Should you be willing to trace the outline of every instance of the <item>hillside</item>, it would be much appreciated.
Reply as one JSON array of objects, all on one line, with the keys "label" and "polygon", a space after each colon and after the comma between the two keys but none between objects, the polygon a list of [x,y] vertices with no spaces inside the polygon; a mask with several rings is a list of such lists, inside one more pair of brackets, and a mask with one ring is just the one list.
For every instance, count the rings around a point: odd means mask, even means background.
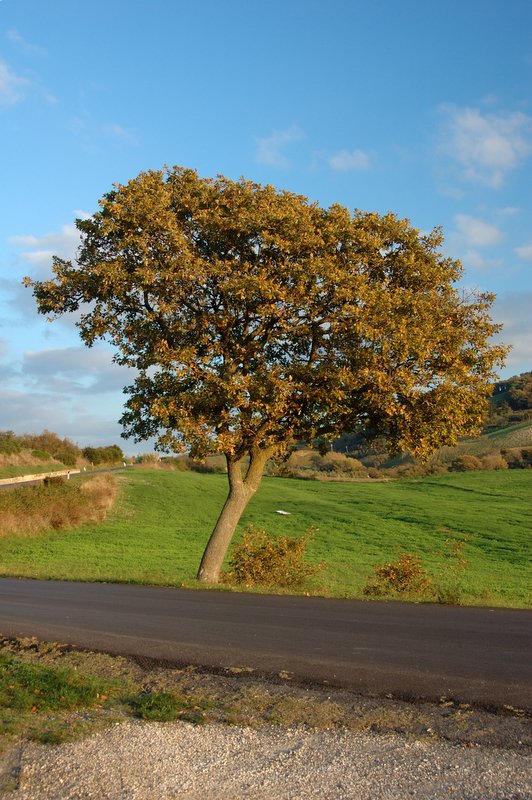
[{"label": "hillside", "polygon": [[487,468],[532,467],[532,372],[526,372],[495,384],[488,414],[482,434],[478,437],[464,439],[454,447],[442,447],[432,458],[429,465],[424,467],[408,455],[389,457],[382,440],[371,441],[363,431],[345,434],[333,442],[333,450],[359,460],[366,468],[377,469],[388,476],[420,474],[424,472],[441,472],[453,467],[454,462],[457,471]]}]

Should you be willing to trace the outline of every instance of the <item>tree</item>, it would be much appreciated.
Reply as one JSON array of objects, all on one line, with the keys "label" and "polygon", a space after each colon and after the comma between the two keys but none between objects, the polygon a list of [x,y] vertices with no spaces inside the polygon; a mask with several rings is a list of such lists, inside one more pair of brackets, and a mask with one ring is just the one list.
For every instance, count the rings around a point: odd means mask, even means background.
[{"label": "tree", "polygon": [[182,450],[187,446],[195,459],[214,452],[226,454],[229,493],[201,561],[198,578],[215,583],[238,520],[259,485],[267,460],[282,458],[292,444],[363,427],[376,436],[385,436],[391,450],[407,450],[421,456],[480,428],[495,367],[503,362],[505,349],[488,341],[499,328],[489,317],[492,294],[462,296],[454,285],[461,275],[460,263],[441,254],[442,235],[438,228],[426,236],[392,214],[353,212],[337,204],[325,209],[299,195],[244,180],[201,179],[194,170],[176,167],[162,171],[149,171],[104,195],[94,216],[76,222],[83,240],[75,263],[54,257],[54,279],[41,282],[28,278],[41,313],[53,317],[80,310],[78,329],[87,346],[104,337],[116,347],[115,361],[137,370],[121,420],[125,435],[138,441],[156,435],[160,450]]}]

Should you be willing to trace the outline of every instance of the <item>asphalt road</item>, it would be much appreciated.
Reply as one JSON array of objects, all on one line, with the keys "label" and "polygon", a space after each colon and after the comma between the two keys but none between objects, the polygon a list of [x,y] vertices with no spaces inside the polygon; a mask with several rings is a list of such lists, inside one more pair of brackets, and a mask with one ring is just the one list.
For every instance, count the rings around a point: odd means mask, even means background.
[{"label": "asphalt road", "polygon": [[299,681],[349,688],[363,694],[434,700],[443,696],[488,707],[512,706],[532,710],[532,612],[524,610],[475,608],[243,594],[125,585],[0,579],[0,634],[30,636],[109,652],[153,658],[178,664],[194,664],[213,669],[250,668],[263,675],[279,675]]}]

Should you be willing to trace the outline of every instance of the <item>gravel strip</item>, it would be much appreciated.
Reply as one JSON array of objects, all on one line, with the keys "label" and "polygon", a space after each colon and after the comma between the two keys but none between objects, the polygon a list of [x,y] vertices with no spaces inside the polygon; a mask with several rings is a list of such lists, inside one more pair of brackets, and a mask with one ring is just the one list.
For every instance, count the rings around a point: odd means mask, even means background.
[{"label": "gravel strip", "polygon": [[402,736],[329,730],[316,732],[303,728],[250,728],[213,724],[198,726],[183,722],[163,723],[126,722],[80,741],[53,747],[27,743],[21,749],[17,789],[3,795],[8,800],[148,800],[174,798],[193,800],[238,800],[251,797],[261,800],[328,800],[405,800],[532,800],[532,786],[529,757],[521,752],[481,746],[465,747],[438,741],[410,740]]}]

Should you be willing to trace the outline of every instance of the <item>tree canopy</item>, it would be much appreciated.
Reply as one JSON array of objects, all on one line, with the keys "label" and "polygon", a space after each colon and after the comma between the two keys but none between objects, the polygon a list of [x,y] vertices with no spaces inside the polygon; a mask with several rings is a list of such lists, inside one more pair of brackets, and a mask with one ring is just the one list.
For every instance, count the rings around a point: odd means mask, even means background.
[{"label": "tree canopy", "polygon": [[155,435],[162,450],[190,449],[194,458],[221,451],[227,458],[230,492],[198,573],[203,580],[217,581],[221,564],[241,512],[258,486],[267,459],[282,456],[292,443],[363,427],[376,436],[385,436],[390,448],[424,456],[481,426],[495,369],[504,360],[505,348],[489,341],[498,328],[489,315],[493,294],[462,294],[456,285],[461,273],[460,263],[443,255],[441,230],[423,234],[395,215],[351,211],[337,204],[325,209],[299,195],[243,180],[201,178],[192,170],[178,167],[161,171],[148,171],[104,195],[94,216],[77,222],[83,241],[75,263],[54,257],[54,278],[40,282],[29,279],[41,313],[53,316],[80,310],[79,335],[88,346],[103,337],[116,347],[115,361],[137,370],[121,420],[125,435],[139,441]]}]

